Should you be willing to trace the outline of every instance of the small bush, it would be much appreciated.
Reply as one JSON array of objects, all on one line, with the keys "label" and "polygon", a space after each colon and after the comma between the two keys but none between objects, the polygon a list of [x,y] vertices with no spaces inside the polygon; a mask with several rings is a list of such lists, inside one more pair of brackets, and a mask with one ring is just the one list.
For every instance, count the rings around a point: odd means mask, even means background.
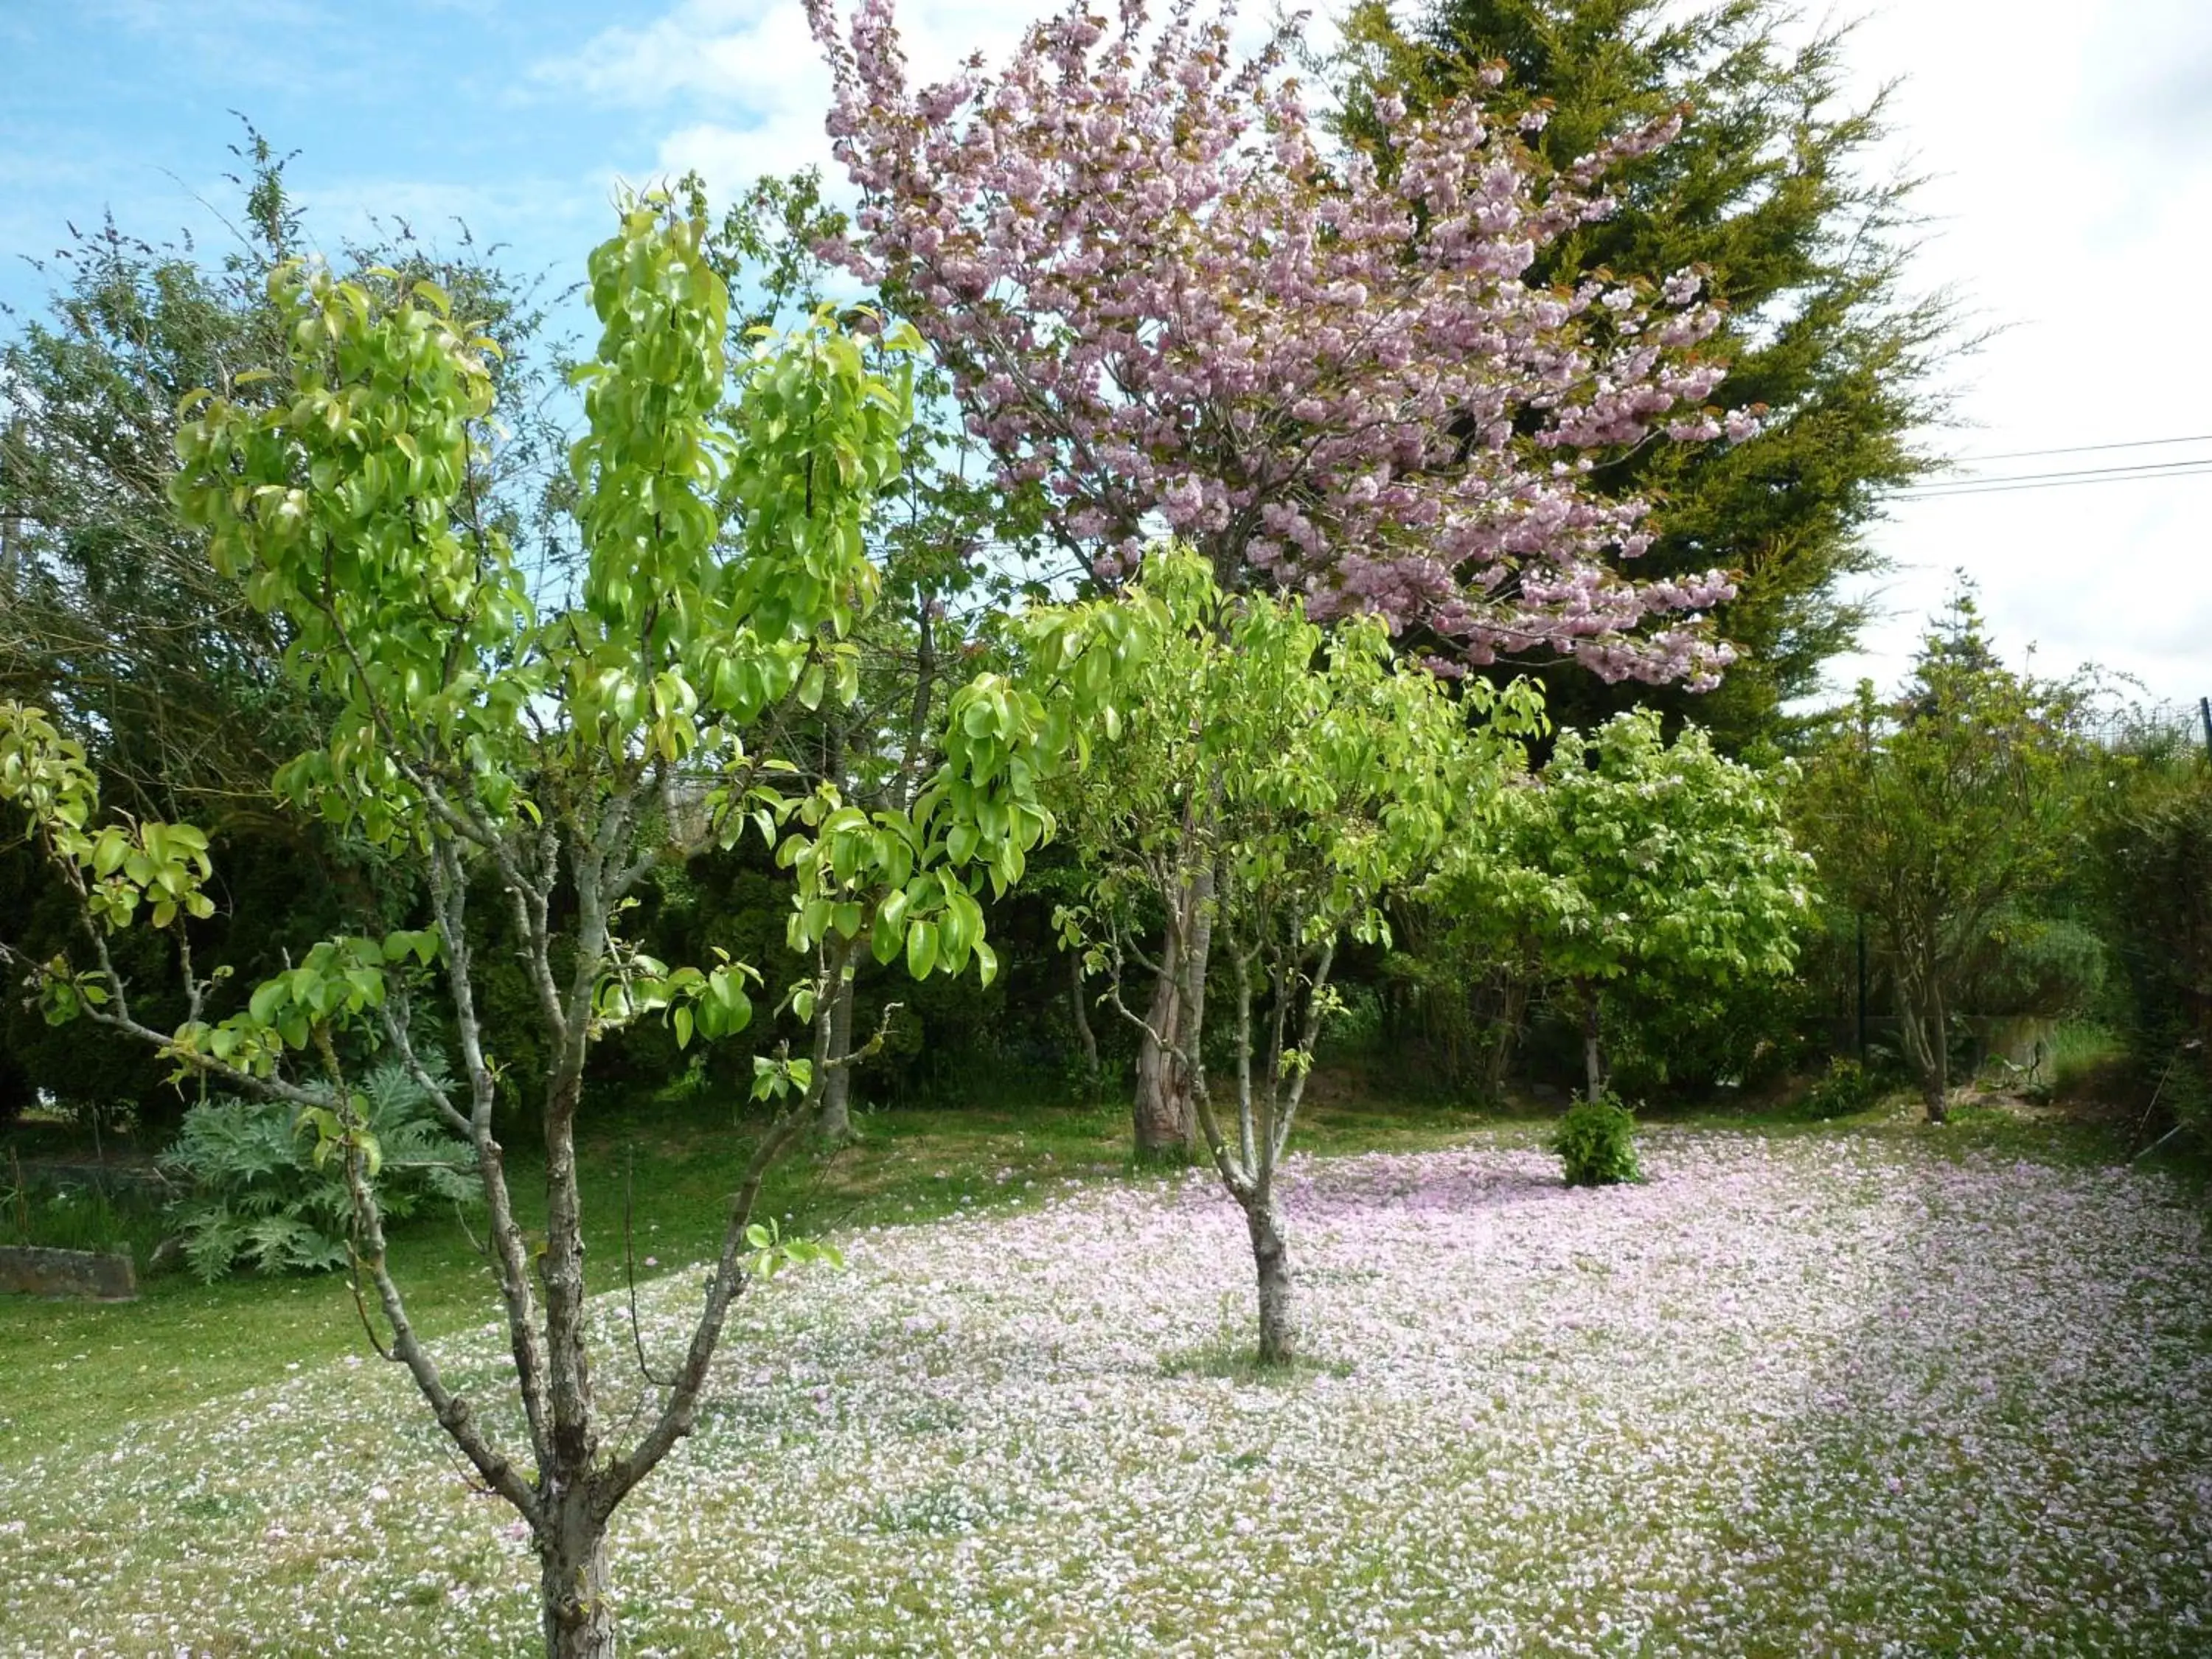
[{"label": "small bush", "polygon": [[1583,1100],[1570,1108],[1561,1122],[1553,1144],[1563,1160],[1566,1183],[1571,1186],[1595,1186],[1641,1181],[1642,1176],[1634,1145],[1634,1120],[1631,1112],[1615,1098],[1607,1095],[1595,1101]]},{"label": "small bush", "polygon": [[[164,1166],[191,1188],[173,1207],[187,1264],[205,1282],[223,1278],[241,1261],[263,1273],[334,1270],[346,1266],[354,1214],[341,1166],[336,1159],[317,1167],[313,1133],[297,1132],[296,1114],[284,1103],[222,1099],[191,1108]],[[382,1170],[376,1184],[378,1201],[387,1218],[403,1218],[429,1200],[475,1201],[473,1150],[440,1123],[428,1095],[395,1064],[373,1072],[361,1090],[367,1127],[381,1149]]]},{"label": "small bush", "polygon": [[1813,1085],[1802,1103],[1804,1115],[1815,1119],[1825,1120],[1860,1113],[1874,1105],[1883,1091],[1881,1079],[1856,1060],[1838,1056],[1832,1059],[1826,1073]]}]

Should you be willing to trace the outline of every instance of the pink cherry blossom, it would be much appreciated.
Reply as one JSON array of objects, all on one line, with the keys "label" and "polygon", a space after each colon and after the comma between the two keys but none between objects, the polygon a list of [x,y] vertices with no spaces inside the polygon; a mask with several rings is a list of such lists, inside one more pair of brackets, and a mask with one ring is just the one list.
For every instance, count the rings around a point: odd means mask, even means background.
[{"label": "pink cherry blossom", "polygon": [[1624,569],[1649,543],[1644,501],[1607,495],[1592,471],[1639,445],[1720,435],[1703,406],[1723,371],[1695,354],[1719,321],[1696,271],[1555,289],[1530,276],[1543,249],[1612,207],[1599,185],[1613,164],[1669,140],[1680,118],[1668,115],[1541,180],[1516,132],[1469,99],[1421,117],[1381,100],[1388,166],[1326,143],[1278,49],[1242,63],[1231,52],[1227,14],[1201,21],[1184,3],[1155,27],[1142,0],[1125,0],[1110,24],[1079,8],[1038,22],[1005,65],[921,88],[909,82],[890,0],[865,0],[846,24],[827,0],[809,0],[810,19],[835,70],[829,133],[863,199],[856,239],[823,250],[892,295],[950,367],[973,430],[992,447],[1005,486],[1045,477],[1053,527],[1108,582],[1133,569],[1130,552],[1169,528],[1200,547],[1226,585],[1253,580],[1302,591],[1317,617],[1366,610],[1441,637],[1462,660],[1570,654],[1604,676],[1710,684],[1732,656],[1703,613],[1731,591],[1723,574],[1640,584]]}]

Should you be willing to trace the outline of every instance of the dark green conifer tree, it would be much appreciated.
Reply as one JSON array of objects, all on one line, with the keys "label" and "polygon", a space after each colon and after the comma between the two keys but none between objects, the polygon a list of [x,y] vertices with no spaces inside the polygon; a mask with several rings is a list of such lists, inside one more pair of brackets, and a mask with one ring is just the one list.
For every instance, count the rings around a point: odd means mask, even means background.
[{"label": "dark green conifer tree", "polygon": [[1402,28],[1376,0],[1364,0],[1348,20],[1344,70],[1347,137],[1372,142],[1371,100],[1390,91],[1416,107],[1475,87],[1485,67],[1503,64],[1505,80],[1486,100],[1502,114],[1543,106],[1549,119],[1527,140],[1542,161],[1562,170],[1613,136],[1681,109],[1680,137],[1612,174],[1618,210],[1548,251],[1536,277],[1567,283],[1599,271],[1655,278],[1698,264],[1731,314],[1713,349],[1732,365],[1716,401],[1725,410],[1766,406],[1766,429],[1747,444],[1650,445],[1601,472],[1605,488],[1651,496],[1657,542],[1641,561],[1648,575],[1723,568],[1736,574],[1740,591],[1718,619],[1743,656],[1717,692],[1601,684],[1572,670],[1545,672],[1557,718],[1584,726],[1638,702],[1698,720],[1730,751],[1788,744],[1795,727],[1784,706],[1817,689],[1821,663],[1850,647],[1863,618],[1849,580],[1881,568],[1866,533],[1887,493],[1931,470],[1923,434],[1943,410],[1934,370],[1960,343],[1946,298],[1912,293],[1904,267],[1912,243],[1911,179],[1877,172],[1874,149],[1884,132],[1882,98],[1854,106],[1842,89],[1844,29],[1824,28],[1794,46],[1795,19],[1782,0],[1723,0],[1683,17],[1656,0],[1436,0]]}]

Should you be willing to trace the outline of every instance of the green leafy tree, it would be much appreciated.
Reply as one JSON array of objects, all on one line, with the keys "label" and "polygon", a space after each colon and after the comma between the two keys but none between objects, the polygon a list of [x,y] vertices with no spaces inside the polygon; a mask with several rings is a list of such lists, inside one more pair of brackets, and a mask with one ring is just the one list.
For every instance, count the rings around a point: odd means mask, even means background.
[{"label": "green leafy tree", "polygon": [[1989,646],[1971,596],[1960,596],[1931,629],[1899,696],[1886,703],[1863,681],[1854,702],[1837,714],[1808,771],[1796,810],[1832,897],[1865,917],[1893,988],[1905,1056],[1918,1079],[1929,1122],[1946,1120],[1949,1087],[1949,1033],[1961,990],[1990,953],[1993,930],[2009,912],[2047,892],[2063,873],[2079,799],[2079,689],[2008,671]]},{"label": "green leafy tree", "polygon": [[[958,672],[1023,595],[1042,599],[1043,588],[1022,578],[1032,567],[1038,527],[1030,489],[1010,497],[994,483],[981,446],[959,419],[946,374],[933,356],[908,353],[915,416],[902,436],[902,465],[865,529],[884,580],[879,602],[854,632],[859,665],[856,696],[793,722],[785,752],[804,777],[829,785],[863,810],[905,811],[944,758],[936,744]],[[820,308],[833,289],[849,290],[816,252],[849,228],[845,214],[823,200],[818,176],[811,171],[758,179],[726,212],[704,245],[707,258],[744,302],[744,315],[732,315],[732,341]],[[818,1131],[832,1143],[852,1136],[852,1067],[838,1066],[824,1088]],[[830,1053],[842,1057],[854,1047],[859,973],[843,978],[832,1010]],[[858,332],[880,345],[896,306],[878,301],[875,309],[845,307]],[[684,190],[704,215],[703,185],[687,179]]]},{"label": "green leafy tree", "polygon": [[[1266,1364],[1288,1361],[1294,1346],[1292,1281],[1277,1181],[1326,1018],[1337,1004],[1330,976],[1342,937],[1382,939],[1384,896],[1421,876],[1449,836],[1472,835],[1496,799],[1516,733],[1534,729],[1540,706],[1526,684],[1498,692],[1478,682],[1463,704],[1424,669],[1398,664],[1378,618],[1355,619],[1325,635],[1295,599],[1224,594],[1199,556],[1179,551],[1150,557],[1136,591],[1156,637],[1121,711],[1122,738],[1082,787],[1069,816],[1091,884],[1087,903],[1062,909],[1062,925],[1106,976],[1111,1006],[1189,1073],[1199,1130],[1224,1188],[1245,1213],[1258,1274],[1258,1358]],[[1209,1073],[1194,951],[1178,950],[1180,928],[1206,928],[1216,968],[1229,989],[1233,1090],[1220,1102]],[[1155,980],[1163,969],[1152,953],[1164,914],[1170,960],[1182,964],[1182,1023],[1163,1030],[1122,997],[1123,975],[1133,967]]]},{"label": "green leafy tree", "polygon": [[[171,497],[180,400],[196,387],[221,387],[240,403],[270,407],[288,394],[290,368],[282,313],[267,276],[299,250],[307,226],[283,178],[287,158],[250,126],[242,145],[240,241],[220,258],[140,240],[108,220],[58,255],[58,285],[46,314],[25,318],[0,347],[0,519],[8,544],[0,577],[0,697],[42,701],[86,736],[106,793],[142,816],[191,816],[214,831],[242,825],[295,836],[301,826],[272,809],[266,780],[310,735],[312,720],[278,661],[291,636],[286,617],[247,605],[238,579],[209,560],[204,531],[185,520]],[[543,324],[526,287],[470,245],[441,254],[403,227],[347,255],[435,283],[500,348],[485,363],[504,440],[483,465],[482,510],[499,514],[511,541],[523,539],[547,477],[560,468],[566,446],[544,413],[548,374],[534,348]]]},{"label": "green leafy tree", "polygon": [[1523,954],[1549,979],[1570,988],[1582,1016],[1588,1100],[1603,1097],[1602,1015],[1606,987],[1632,978],[1642,988],[1686,992],[1788,975],[1794,963],[1808,902],[1809,860],[1794,845],[1772,779],[1718,754],[1704,732],[1691,726],[1669,745],[1654,710],[1620,715],[1589,734],[1564,728],[1537,785],[1511,792],[1496,837],[1462,845],[1431,886],[1432,896],[1463,917],[1475,945]]},{"label": "green leafy tree", "polygon": [[1655,0],[1429,0],[1402,26],[1378,0],[1363,0],[1346,23],[1346,128],[1354,141],[1384,150],[1376,100],[1394,96],[1419,110],[1504,76],[1489,100],[1504,121],[1518,108],[1542,123],[1523,137],[1541,167],[1560,177],[1613,136],[1680,111],[1680,131],[1667,144],[1622,161],[1606,181],[1616,210],[1539,252],[1535,276],[1568,284],[1607,273],[1698,270],[1727,316],[1709,348],[1730,367],[1713,400],[1729,412],[1760,414],[1759,438],[1734,447],[1657,445],[1601,465],[1593,482],[1604,493],[1652,499],[1654,544],[1635,563],[1639,577],[1673,578],[1719,566],[1734,575],[1736,594],[1714,609],[1719,630],[1741,653],[1719,689],[1693,701],[1680,690],[1612,690],[1585,677],[1545,672],[1555,716],[1589,726],[1637,699],[1697,720],[1730,752],[1789,736],[1788,703],[1817,691],[1822,662],[1850,647],[1864,617],[1844,586],[1880,562],[1863,533],[1889,490],[1925,475],[1934,464],[1916,437],[1944,408],[1933,372],[1958,344],[1947,301],[1909,290],[1912,181],[1878,167],[1875,154],[1886,132],[1882,96],[1853,104],[1842,88],[1848,27],[1825,26],[1795,45],[1796,15],[1785,0],[1729,0],[1678,9]]},{"label": "green leafy tree", "polygon": [[[214,837],[230,903],[213,945],[241,972],[265,973],[336,924],[335,896],[358,910],[369,900],[371,852],[311,820],[277,809],[267,785],[275,769],[311,742],[319,714],[282,667],[291,623],[246,603],[240,579],[210,561],[205,534],[171,500],[180,399],[196,386],[224,387],[236,401],[267,408],[288,395],[291,370],[283,317],[266,278],[303,243],[309,228],[285,182],[286,157],[250,126],[239,147],[237,241],[223,252],[142,240],[110,220],[76,237],[46,265],[56,284],[47,306],[10,321],[0,347],[0,699],[40,703],[85,744],[106,799],[141,817],[197,823]],[[566,441],[550,416],[550,367],[531,289],[467,240],[441,252],[398,223],[345,256],[436,282],[501,347],[486,365],[504,438],[482,465],[482,507],[552,576],[565,544],[542,514],[548,478],[565,473]],[[46,1087],[69,1103],[131,1104],[143,1117],[174,1113],[177,1104],[149,1058],[52,1036],[11,996],[0,1017],[0,1074],[20,1064],[22,1088]],[[70,903],[34,858],[0,853],[0,908],[32,920],[14,936],[51,953],[75,937]],[[184,993],[160,954],[122,943],[144,1012],[180,1018]]]},{"label": "green leafy tree", "polygon": [[[705,223],[648,196],[590,259],[590,297],[604,329],[596,361],[579,371],[587,430],[571,456],[584,568],[571,605],[536,606],[499,520],[483,509],[494,348],[433,283],[381,268],[342,281],[317,266],[283,264],[269,279],[289,357],[280,397],[196,393],[179,426],[178,501],[219,568],[291,631],[286,667],[322,718],[314,742],[275,775],[284,797],[372,844],[428,893],[427,927],[326,939],[221,1018],[222,979],[194,970],[190,921],[213,912],[207,837],[191,826],[103,814],[85,751],[36,708],[0,703],[0,791],[83,909],[85,952],[39,959],[3,945],[10,969],[34,976],[55,1018],[82,1017],[144,1042],[231,1091],[285,1102],[343,1172],[353,1207],[352,1253],[391,1358],[402,1364],[479,1479],[525,1518],[537,1543],[547,1653],[605,1656],[617,1644],[605,1538],[615,1508],[690,1429],[731,1304],[752,1281],[826,1249],[779,1237],[750,1213],[764,1172],[815,1112],[830,1073],[867,1056],[829,1053],[834,993],[857,951],[902,959],[914,977],[994,969],[974,890],[1012,882],[1051,822],[1037,792],[1082,750],[1085,726],[1139,639],[1118,611],[1054,611],[1026,631],[1026,655],[1054,672],[1041,694],[978,673],[951,692],[943,764],[906,811],[862,811],[829,785],[794,781],[779,734],[797,716],[852,700],[860,668],[852,638],[881,589],[862,526],[897,469],[909,392],[829,317],[758,349],[726,383],[727,289],[702,253]],[[638,1020],[665,1019],[679,1044],[735,1037],[750,1024],[758,969],[733,958],[668,966],[623,933],[634,893],[653,868],[755,831],[791,878],[788,942],[810,966],[784,995],[812,1042],[755,1055],[755,1094],[778,1104],[735,1194],[691,1339],[666,1376],[643,1371],[634,1437],[590,1347],[574,1132],[592,1046]],[[372,1041],[397,1060],[473,1152],[514,1363],[520,1445],[453,1386],[416,1334],[389,1266],[377,1182],[382,1159],[345,1055]],[[546,1231],[534,1253],[516,1223],[494,1121],[501,1066],[484,1040],[467,908],[481,868],[508,902],[548,1063],[538,1092]],[[143,921],[174,939],[190,1007],[174,1031],[141,1020],[108,944]],[[434,1001],[457,1052],[459,1085],[441,1087],[414,1012]]]}]

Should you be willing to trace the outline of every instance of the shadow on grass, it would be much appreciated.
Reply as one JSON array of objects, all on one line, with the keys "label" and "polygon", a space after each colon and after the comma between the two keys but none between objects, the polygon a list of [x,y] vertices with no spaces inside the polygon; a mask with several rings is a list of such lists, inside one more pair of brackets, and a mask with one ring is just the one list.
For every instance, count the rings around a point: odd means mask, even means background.
[{"label": "shadow on grass", "polygon": [[[1899,1183],[1883,1195],[1905,1215],[1889,1278],[1869,1300],[1875,1311],[1837,1346],[1837,1368],[1814,1382],[1802,1413],[1762,1449],[1756,1483],[1712,1519],[1716,1543],[1736,1584],[1727,1636],[1739,1651],[2196,1655],[2212,1650],[2212,1267],[2193,1202],[2180,1186],[2106,1166],[2100,1142],[2044,1137],[2000,1113],[1966,1113],[1948,1127],[1882,1124],[1878,1133],[1913,1137],[1942,1161],[1899,1166]],[[1686,1629],[1673,1634],[1688,1643],[1723,1633]]]}]

